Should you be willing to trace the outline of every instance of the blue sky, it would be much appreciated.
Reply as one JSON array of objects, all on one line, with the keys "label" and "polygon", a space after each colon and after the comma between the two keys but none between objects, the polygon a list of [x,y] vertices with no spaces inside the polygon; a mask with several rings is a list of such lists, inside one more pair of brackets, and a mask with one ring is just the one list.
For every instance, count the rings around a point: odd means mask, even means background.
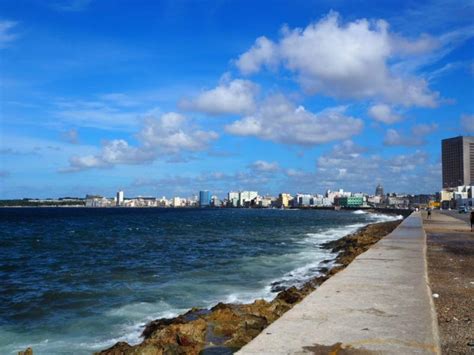
[{"label": "blue sky", "polygon": [[440,139],[474,133],[474,3],[470,1],[178,1],[121,1],[93,0],[23,1],[0,1],[0,139],[0,198],[83,196],[87,193],[110,195],[123,188],[128,196],[189,196],[204,188],[223,197],[228,190],[255,189],[262,193],[295,192],[324,192],[326,188],[371,192],[380,181],[388,192],[428,193],[440,190]]}]

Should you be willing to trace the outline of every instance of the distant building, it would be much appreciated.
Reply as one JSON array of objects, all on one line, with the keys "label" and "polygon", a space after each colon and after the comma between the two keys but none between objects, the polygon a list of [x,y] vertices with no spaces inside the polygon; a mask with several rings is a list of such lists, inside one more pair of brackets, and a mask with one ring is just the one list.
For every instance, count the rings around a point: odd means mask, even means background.
[{"label": "distant building", "polygon": [[124,192],[122,191],[118,191],[116,197],[116,206],[122,206],[124,201]]},{"label": "distant building", "polygon": [[384,195],[384,190],[382,185],[380,184],[378,184],[375,190],[375,196],[378,196],[383,197]]},{"label": "distant building", "polygon": [[474,185],[474,137],[470,136],[461,136],[442,140],[442,169],[443,189],[455,188],[459,186]]},{"label": "distant building", "polygon": [[257,199],[258,195],[258,192],[256,191],[243,191],[239,192],[239,207],[249,207],[252,203],[253,200]]},{"label": "distant building", "polygon": [[229,192],[228,195],[228,206],[231,207],[238,207],[239,201],[239,192]]},{"label": "distant building", "polygon": [[280,193],[278,199],[278,207],[283,208],[288,208],[292,199],[293,199],[291,195],[287,193]]},{"label": "distant building", "polygon": [[210,205],[211,199],[211,195],[209,191],[205,190],[199,192],[199,206],[202,207],[209,207]]},{"label": "distant building", "polygon": [[313,206],[314,204],[314,198],[312,195],[308,194],[297,194],[295,199],[294,200],[293,199],[294,203],[293,205],[296,207],[306,207]]},{"label": "distant building", "polygon": [[108,207],[113,206],[113,200],[114,199],[110,200],[104,197],[97,195],[86,195],[85,202],[85,206],[88,207]]},{"label": "distant building", "polygon": [[179,197],[173,197],[171,204],[172,206],[176,208],[177,207],[182,207],[183,203],[182,199]]},{"label": "distant building", "polygon": [[336,197],[335,200],[334,204],[337,206],[344,207],[359,207],[363,206],[364,202],[364,198],[362,197],[351,196],[349,197]]}]

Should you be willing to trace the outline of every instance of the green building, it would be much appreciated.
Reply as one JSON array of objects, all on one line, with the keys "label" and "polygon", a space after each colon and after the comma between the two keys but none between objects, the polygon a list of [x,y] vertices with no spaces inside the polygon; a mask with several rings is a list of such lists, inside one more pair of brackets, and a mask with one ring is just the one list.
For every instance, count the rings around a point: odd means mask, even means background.
[{"label": "green building", "polygon": [[364,201],[363,198],[364,197],[341,197],[336,200],[336,205],[343,207],[358,207],[362,206]]}]

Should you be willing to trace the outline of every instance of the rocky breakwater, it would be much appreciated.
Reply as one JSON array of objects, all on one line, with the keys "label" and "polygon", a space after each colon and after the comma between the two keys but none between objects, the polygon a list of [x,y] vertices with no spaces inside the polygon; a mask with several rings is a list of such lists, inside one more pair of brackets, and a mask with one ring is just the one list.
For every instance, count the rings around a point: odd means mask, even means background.
[{"label": "rocky breakwater", "polygon": [[271,301],[257,300],[250,304],[228,304],[220,303],[210,309],[192,309],[186,313],[174,318],[154,320],[146,325],[142,334],[144,340],[139,344],[133,346],[124,342],[120,342],[111,347],[95,354],[106,355],[120,355],[145,354],[150,355],[173,354],[196,354],[205,353],[220,354],[233,353],[249,342],[270,324],[291,308],[330,277],[345,268],[352,260],[394,229],[402,221],[394,221],[369,225],[352,234],[335,241],[326,243],[322,247],[338,253],[335,266],[320,276],[314,278],[300,288],[292,287],[282,291]]}]

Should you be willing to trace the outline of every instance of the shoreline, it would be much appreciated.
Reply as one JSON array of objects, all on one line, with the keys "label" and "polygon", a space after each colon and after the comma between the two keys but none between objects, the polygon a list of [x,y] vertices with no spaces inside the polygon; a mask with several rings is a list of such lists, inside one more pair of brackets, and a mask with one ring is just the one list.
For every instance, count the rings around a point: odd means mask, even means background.
[{"label": "shoreline", "polygon": [[293,286],[281,291],[270,301],[258,299],[251,303],[244,304],[220,303],[209,309],[193,308],[187,312],[176,317],[157,319],[147,323],[142,333],[143,340],[134,346],[124,342],[119,342],[104,350],[94,353],[99,355],[133,354],[150,351],[192,354],[199,354],[202,350],[217,351],[230,354],[240,349],[254,338],[270,324],[290,309],[332,276],[345,268],[356,257],[367,250],[374,244],[390,233],[404,220],[400,219],[395,221],[379,222],[369,224],[339,239],[322,244],[320,248],[330,250],[337,254],[336,259],[326,261],[334,265],[330,268],[320,267],[321,275],[312,278],[300,287]]}]

